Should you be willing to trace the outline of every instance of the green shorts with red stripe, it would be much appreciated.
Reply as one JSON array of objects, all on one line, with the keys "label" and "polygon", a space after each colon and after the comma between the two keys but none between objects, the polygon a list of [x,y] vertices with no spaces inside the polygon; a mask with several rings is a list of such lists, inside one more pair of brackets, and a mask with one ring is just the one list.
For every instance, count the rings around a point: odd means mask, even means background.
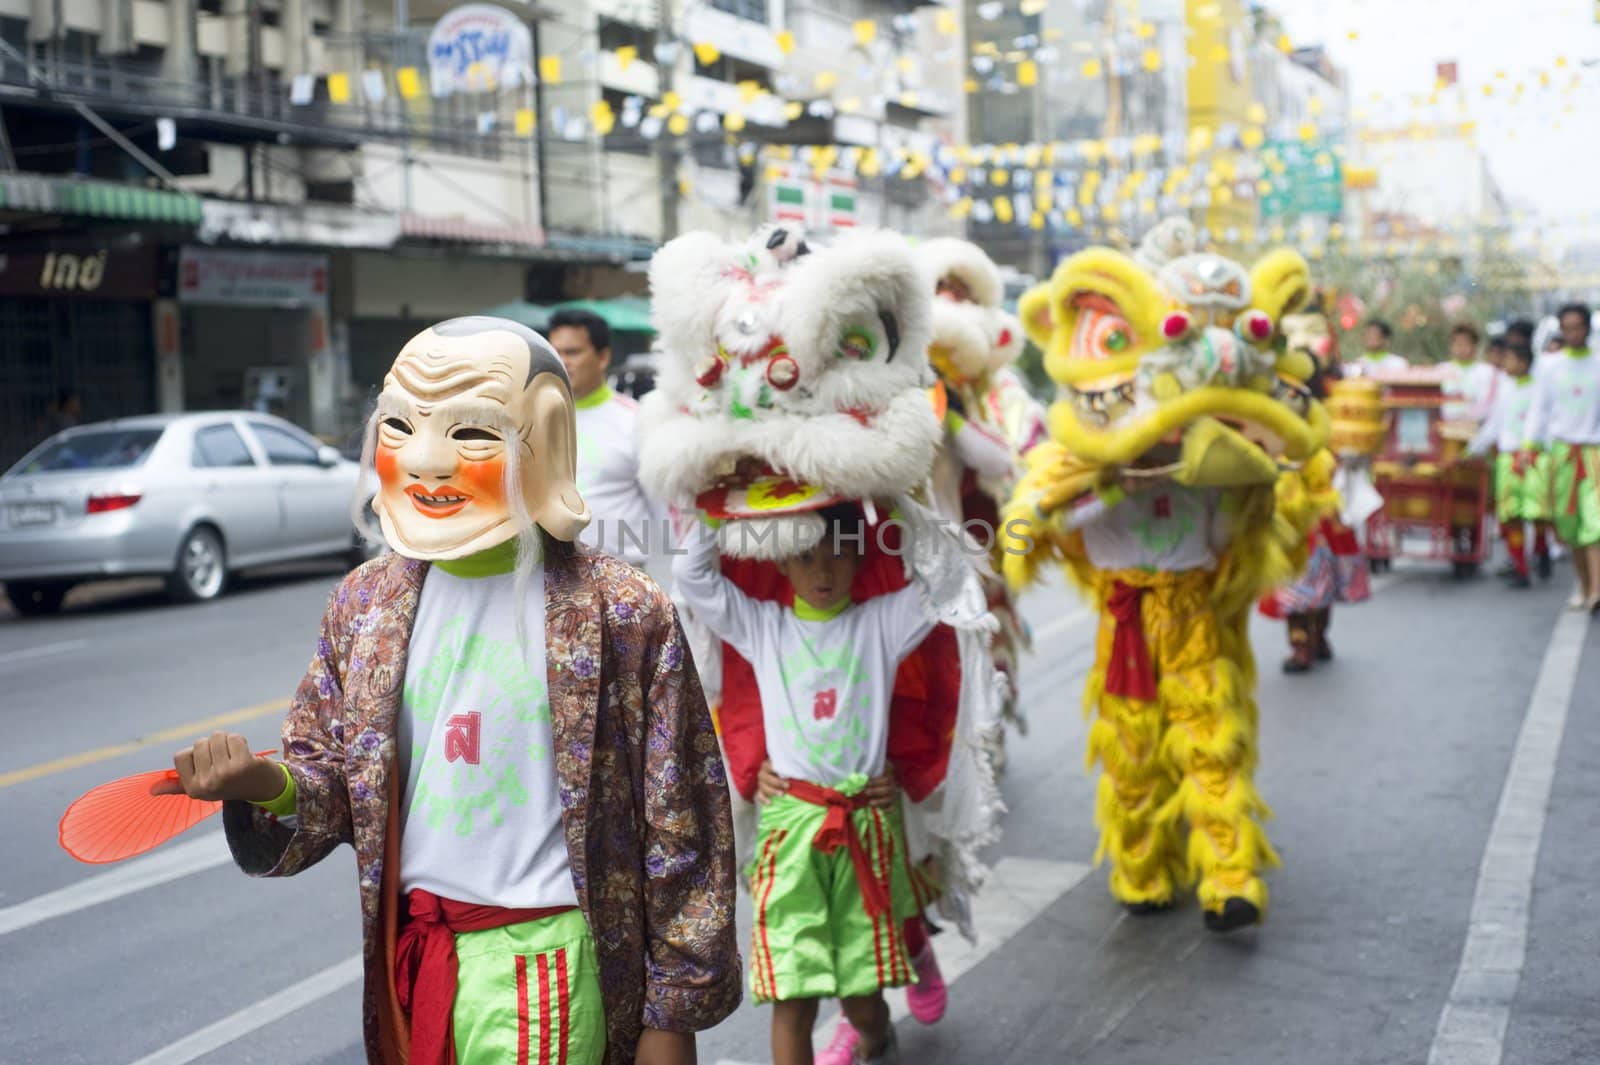
[{"label": "green shorts with red stripe", "polygon": [[[750,967],[751,997],[758,1003],[796,999],[857,997],[916,981],[903,936],[903,920],[919,912],[899,809],[863,808],[849,814],[862,840],[870,868],[890,899],[890,911],[873,918],[866,913],[850,849],[842,846],[830,854],[816,848],[813,841],[827,814],[827,808],[784,795],[761,807],[754,858],[749,870],[754,919]],[[838,789],[848,794],[860,790],[860,783]]]},{"label": "green shorts with red stripe", "polygon": [[452,1018],[457,1065],[600,1065],[604,1057],[606,1034],[595,944],[582,911],[572,910],[543,919],[499,928],[457,934],[458,983]]}]

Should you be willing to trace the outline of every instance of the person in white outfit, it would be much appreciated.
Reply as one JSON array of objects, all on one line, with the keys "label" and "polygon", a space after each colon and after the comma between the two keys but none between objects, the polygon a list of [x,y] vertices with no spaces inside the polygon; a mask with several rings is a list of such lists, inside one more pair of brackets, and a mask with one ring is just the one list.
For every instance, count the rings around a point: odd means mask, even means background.
[{"label": "person in white outfit", "polygon": [[585,309],[559,310],[551,317],[546,336],[559,355],[571,380],[576,414],[578,490],[591,509],[595,520],[583,536],[584,543],[644,569],[652,555],[661,555],[667,539],[665,509],[650,498],[638,481],[638,452],[634,429],[639,404],[632,398],[613,391],[605,377],[611,361],[611,329],[602,317]]}]

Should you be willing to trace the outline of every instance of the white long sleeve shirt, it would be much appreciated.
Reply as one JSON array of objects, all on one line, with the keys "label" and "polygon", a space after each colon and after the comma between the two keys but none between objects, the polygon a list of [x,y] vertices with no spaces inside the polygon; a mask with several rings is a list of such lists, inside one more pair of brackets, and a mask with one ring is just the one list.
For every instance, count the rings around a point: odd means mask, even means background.
[{"label": "white long sleeve shirt", "polygon": [[1540,361],[1534,373],[1534,394],[1528,417],[1526,430],[1529,442],[1541,445],[1558,444],[1600,445],[1600,358],[1587,350],[1577,354],[1569,349],[1562,354]]},{"label": "white long sleeve shirt", "polygon": [[1516,379],[1502,373],[1495,391],[1495,399],[1489,414],[1480,427],[1469,448],[1472,454],[1483,454],[1493,447],[1504,453],[1514,453],[1522,448],[1526,440],[1526,422],[1534,397],[1533,378],[1531,374]]},{"label": "white long sleeve shirt", "polygon": [[1467,364],[1452,362],[1445,365],[1454,369],[1454,374],[1445,384],[1446,401],[1441,411],[1445,420],[1482,422],[1490,414],[1501,375],[1499,371],[1485,362],[1475,361]]},{"label": "white long sleeve shirt", "polygon": [[1358,359],[1346,361],[1342,367],[1346,376],[1359,377],[1370,376],[1376,372],[1384,372],[1403,371],[1409,368],[1410,363],[1398,354],[1386,353],[1365,353]]},{"label": "white long sleeve shirt", "polygon": [[924,614],[916,585],[832,612],[813,610],[797,599],[797,610],[751,598],[721,574],[716,538],[703,529],[692,530],[673,566],[676,590],[695,618],[752,664],[760,696],[768,757],[777,774],[835,788],[853,774],[881,775],[886,759],[892,689],[899,664],[924,640],[935,623]]},{"label": "white long sleeve shirt", "polygon": [[586,544],[634,564],[643,564],[650,554],[659,554],[666,544],[665,509],[647,496],[638,480],[638,455],[635,429],[638,407],[637,402],[604,386],[575,402],[578,488],[594,519],[579,539]]}]

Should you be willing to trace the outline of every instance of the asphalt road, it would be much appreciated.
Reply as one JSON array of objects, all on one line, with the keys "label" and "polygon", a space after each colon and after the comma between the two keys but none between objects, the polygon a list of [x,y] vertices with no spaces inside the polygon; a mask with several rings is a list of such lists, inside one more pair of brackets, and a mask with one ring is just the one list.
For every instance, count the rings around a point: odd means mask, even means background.
[{"label": "asphalt road", "polygon": [[[1600,845],[1600,630],[1562,612],[1569,573],[1532,592],[1508,592],[1488,578],[1464,584],[1421,568],[1388,578],[1372,603],[1338,611],[1333,633],[1339,661],[1305,678],[1278,674],[1282,629],[1260,621],[1262,759],[1257,782],[1278,814],[1270,829],[1286,867],[1273,875],[1269,924],[1222,940],[1204,933],[1192,902],[1160,918],[1130,919],[1106,896],[1103,871],[1091,871],[1093,780],[1083,771],[1080,693],[1091,631],[1081,607],[1060,587],[1035,592],[1025,607],[1041,640],[1022,677],[1033,730],[1013,747],[1005,787],[1011,809],[993,893],[980,907],[981,943],[970,948],[946,932],[937,945],[955,979],[948,1016],[931,1029],[901,1021],[903,1061],[929,1064],[1071,1062],[1075,1065],[1385,1065],[1434,1061],[1441,1065],[1589,1065],[1600,1060]],[[55,825],[68,801],[97,782],[169,764],[171,751],[223,718],[259,747],[275,746],[283,708],[310,657],[318,618],[338,570],[313,566],[252,580],[218,603],[169,607],[151,585],[123,585],[44,620],[0,617],[0,800],[0,1063],[359,1063],[358,991],[348,964],[359,948],[357,900],[348,849],[296,880],[251,881],[231,867],[214,823],[124,866],[83,867],[58,850]],[[766,1012],[748,1006],[700,1041],[703,1062],[766,1062]],[[1495,995],[1504,1006],[1498,1024],[1473,1021]],[[1513,853],[1531,856],[1520,895]],[[1447,1040],[1439,1024],[1449,1002],[1456,1021]],[[1518,741],[1530,713],[1543,723]]]}]

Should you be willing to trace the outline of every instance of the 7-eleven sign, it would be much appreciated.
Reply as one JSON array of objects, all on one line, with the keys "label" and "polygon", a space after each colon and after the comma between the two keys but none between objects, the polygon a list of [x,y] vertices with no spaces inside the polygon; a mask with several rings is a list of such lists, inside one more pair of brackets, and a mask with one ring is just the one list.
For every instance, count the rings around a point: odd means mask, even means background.
[{"label": "7-eleven sign", "polygon": [[820,231],[850,228],[860,223],[859,187],[855,175],[843,170],[830,170],[819,176],[808,165],[791,163],[768,167],[768,220],[774,223],[798,224],[811,231]]},{"label": "7-eleven sign", "polygon": [[776,223],[796,223],[804,227],[809,221],[809,190],[807,183],[788,178],[772,181],[769,187],[769,220]]}]

